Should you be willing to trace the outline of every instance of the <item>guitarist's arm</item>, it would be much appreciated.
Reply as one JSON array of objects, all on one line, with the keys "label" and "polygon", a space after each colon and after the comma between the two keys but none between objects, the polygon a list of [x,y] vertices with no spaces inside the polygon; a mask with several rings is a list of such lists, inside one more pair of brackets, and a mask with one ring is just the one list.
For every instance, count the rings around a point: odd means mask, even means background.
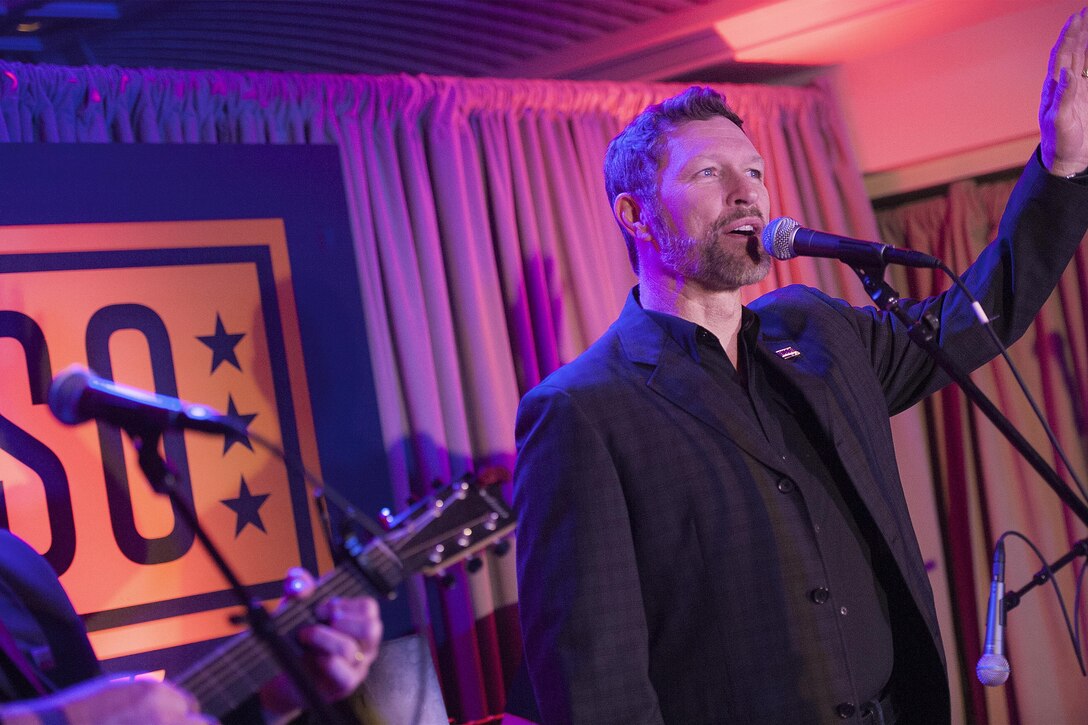
[{"label": "guitarist's arm", "polygon": [[[97,677],[59,689],[48,695],[1,702],[12,695],[0,686],[0,725],[35,725],[60,722],[79,724],[132,723],[190,725],[215,722],[214,717],[203,715],[196,697],[171,683],[148,680],[111,680],[107,677]],[[324,601],[315,608],[317,619],[323,623],[304,627],[297,633],[307,655],[305,664],[325,697],[332,702],[352,693],[364,679],[376,655],[383,631],[377,604],[367,597],[347,597]],[[40,591],[50,591],[68,610],[71,606],[48,566],[29,547],[10,536],[0,536],[0,554],[22,554],[18,568],[8,567],[4,581],[9,585],[17,578],[12,574],[40,561],[41,566],[22,588],[0,587],[0,616],[31,602],[35,605],[30,611],[41,614],[49,608],[43,607]],[[274,679],[262,689],[260,701],[254,696],[223,720],[227,722],[253,723],[262,721],[275,722],[297,709],[302,701],[285,680]],[[82,669],[98,671],[84,630],[80,627],[63,630],[63,636],[49,639],[56,652],[72,657],[86,651],[89,665]],[[293,599],[308,597],[314,589],[313,579],[299,569],[290,571],[285,581]],[[57,625],[57,617],[44,616],[39,625],[47,631]]]},{"label": "guitarist's arm", "polygon": [[[298,637],[321,694],[333,702],[352,693],[366,676],[376,655],[383,632],[378,607],[370,597],[354,595],[374,591],[376,578],[390,592],[404,575],[419,572],[435,574],[508,535],[514,526],[514,516],[498,493],[461,479],[392,519],[387,536],[351,551],[353,564],[339,567],[316,585],[306,572],[291,570],[285,581],[291,600],[313,595],[321,600],[313,611],[297,603],[282,616],[286,635]],[[56,680],[62,689],[50,696],[0,705],[0,725],[57,722],[64,716],[74,725],[83,722],[200,723],[215,720],[196,711],[196,702],[226,722],[253,723],[269,716],[276,721],[298,709],[301,700],[286,681],[274,677],[254,696],[261,682],[274,671],[270,656],[243,631],[175,679],[183,686],[147,681],[114,682],[92,678],[99,670],[83,628],[72,610],[69,617],[78,625],[65,630],[54,648],[73,656],[82,651],[87,661],[68,678]],[[71,606],[48,564],[26,544],[0,529],[0,584],[18,580],[12,572],[27,571],[26,559],[38,566],[27,577],[29,592],[16,593],[0,585],[0,620],[5,619],[5,607],[26,601],[41,602],[35,592],[50,588],[70,611]],[[124,717],[129,704],[147,705],[170,714]],[[5,568],[6,553],[21,554],[16,563]],[[42,623],[43,629],[55,629],[56,617]],[[317,622],[293,631],[298,620]],[[0,701],[13,695],[0,686]],[[339,597],[320,599],[335,592]],[[352,706],[354,697],[342,704]]]},{"label": "guitarist's arm", "polygon": [[203,716],[195,699],[183,690],[168,683],[146,680],[111,681],[104,676],[66,688],[47,696],[0,705],[0,722],[4,725],[44,725],[48,723],[95,723],[101,725],[138,722],[153,725],[167,723],[171,725],[200,725],[214,722],[214,719]]},{"label": "guitarist's arm", "polygon": [[[42,725],[55,722],[108,724],[140,722],[149,724],[195,725],[215,722],[214,718],[202,715],[197,701],[192,695],[170,683],[147,680],[112,681],[103,676],[61,690],[50,695],[0,705],[0,725]],[[364,680],[377,654],[382,635],[382,626],[378,605],[369,596],[327,599],[315,608],[316,617],[324,623],[303,627],[297,635],[305,650],[305,667],[314,677],[320,693],[331,703],[352,694]],[[286,678],[279,676],[270,681],[261,691],[259,700],[252,698],[224,720],[252,723],[260,710],[266,723],[284,722],[300,712],[303,701]],[[314,580],[303,569],[292,569],[284,581],[292,599],[307,598],[314,590]]]},{"label": "guitarist's arm", "polygon": [[[192,695],[170,683],[147,680],[112,681],[105,677],[99,677],[45,696],[0,705],[0,725],[42,725],[55,722],[108,724],[137,722],[149,724],[194,725],[214,722],[214,718],[201,715],[197,701]],[[305,650],[305,667],[314,677],[320,693],[331,703],[352,694],[364,680],[377,654],[382,635],[382,626],[378,605],[369,596],[327,599],[315,608],[317,618],[326,623],[304,627],[297,634]],[[252,723],[259,708],[266,722],[273,723],[287,720],[300,712],[303,701],[286,678],[278,676],[261,689],[259,705],[252,700],[224,720]],[[314,580],[305,570],[292,569],[284,581],[292,599],[308,598],[314,589]]]}]

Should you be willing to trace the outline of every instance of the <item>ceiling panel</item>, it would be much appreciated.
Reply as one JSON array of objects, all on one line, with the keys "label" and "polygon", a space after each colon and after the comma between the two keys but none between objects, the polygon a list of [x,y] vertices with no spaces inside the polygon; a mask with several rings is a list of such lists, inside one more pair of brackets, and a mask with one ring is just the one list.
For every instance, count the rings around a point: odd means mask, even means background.
[{"label": "ceiling panel", "polygon": [[82,65],[380,74],[402,73],[463,76],[633,80],[686,80],[801,83],[823,67],[885,49],[920,35],[937,34],[1029,5],[1030,0],[243,0],[0,0],[0,58],[25,62]]},{"label": "ceiling panel", "polygon": [[[373,0],[368,2],[264,0],[187,0],[183,2],[136,0],[76,3],[8,1],[2,29],[9,38],[39,38],[41,50],[9,50],[2,54],[12,60],[52,63],[197,68],[253,69],[380,74],[401,72],[467,76],[503,76],[526,60],[556,52],[709,3],[713,0],[553,0],[544,2],[497,0]],[[55,12],[66,7],[73,11],[69,18]]]}]

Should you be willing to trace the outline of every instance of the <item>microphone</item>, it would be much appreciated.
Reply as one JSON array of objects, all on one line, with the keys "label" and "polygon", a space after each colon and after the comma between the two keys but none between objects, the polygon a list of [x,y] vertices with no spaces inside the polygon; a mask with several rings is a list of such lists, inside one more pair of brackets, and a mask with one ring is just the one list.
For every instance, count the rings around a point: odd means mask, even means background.
[{"label": "microphone", "polygon": [[54,378],[50,387],[48,399],[49,408],[56,418],[65,424],[72,425],[95,419],[116,425],[133,433],[180,428],[184,428],[219,434],[237,434],[242,430],[235,420],[203,405],[187,403],[172,397],[156,394],[101,378],[89,370],[78,365],[72,365]]},{"label": "microphone", "polygon": [[999,540],[995,548],[991,589],[988,607],[986,634],[983,653],[976,666],[976,674],[982,684],[989,687],[1000,686],[1006,682],[1010,673],[1010,666],[1004,654],[1004,641],[1005,609],[1004,605],[1005,587],[1004,577],[1005,563],[1004,541]]},{"label": "microphone", "polygon": [[910,267],[937,268],[943,266],[939,259],[917,251],[902,249],[879,243],[868,242],[801,227],[797,221],[788,217],[779,217],[764,228],[761,237],[762,244],[767,253],[778,260],[786,260],[799,256],[834,258],[854,266],[892,263]]}]

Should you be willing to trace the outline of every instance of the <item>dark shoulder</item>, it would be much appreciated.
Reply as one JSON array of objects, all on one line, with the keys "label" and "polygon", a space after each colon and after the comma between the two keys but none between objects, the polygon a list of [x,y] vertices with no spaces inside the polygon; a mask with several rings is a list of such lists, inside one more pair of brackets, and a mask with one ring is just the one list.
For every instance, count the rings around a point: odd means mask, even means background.
[{"label": "dark shoulder", "polygon": [[40,662],[48,678],[58,686],[67,686],[99,675],[101,671],[87,637],[83,624],[49,563],[24,541],[5,530],[0,530],[0,615],[16,640],[34,650],[51,653]]},{"label": "dark shoulder", "polygon": [[0,574],[9,591],[30,611],[42,618],[76,620],[76,616],[71,604],[54,571],[45,558],[24,541],[6,530],[0,530]]},{"label": "dark shoulder", "polygon": [[615,326],[609,329],[588,348],[572,360],[564,364],[548,375],[532,390],[529,394],[546,395],[560,392],[576,397],[602,392],[626,377],[629,364]]},{"label": "dark shoulder", "polygon": [[5,579],[9,581],[31,582],[55,580],[55,574],[44,558],[22,539],[4,529],[0,529],[0,571],[3,571]]},{"label": "dark shoulder", "polygon": [[747,306],[759,316],[763,335],[774,338],[797,338],[816,327],[825,330],[843,329],[856,329],[857,315],[871,316],[869,311],[863,308],[855,308],[845,301],[831,296],[815,288],[798,284],[793,284],[771,291],[755,300]]},{"label": "dark shoulder", "polygon": [[818,289],[800,284],[792,284],[771,291],[757,298],[747,305],[752,310],[762,315],[765,313],[778,314],[809,312],[823,308],[830,310],[847,303],[842,300],[830,296]]}]

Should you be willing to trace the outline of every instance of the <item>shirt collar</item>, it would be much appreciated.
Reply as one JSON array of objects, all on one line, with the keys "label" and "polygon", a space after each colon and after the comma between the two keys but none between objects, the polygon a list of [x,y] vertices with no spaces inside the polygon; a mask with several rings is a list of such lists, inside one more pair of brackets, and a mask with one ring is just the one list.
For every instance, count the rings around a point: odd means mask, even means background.
[{"label": "shirt collar", "polygon": [[[662,328],[696,363],[700,363],[699,347],[700,343],[721,349],[724,355],[724,349],[715,335],[707,329],[693,322],[671,314],[643,308],[644,312]],[[742,317],[740,334],[748,350],[753,350],[759,335],[759,317],[747,307],[742,307]],[[634,291],[635,300],[641,307],[637,286]]]}]

